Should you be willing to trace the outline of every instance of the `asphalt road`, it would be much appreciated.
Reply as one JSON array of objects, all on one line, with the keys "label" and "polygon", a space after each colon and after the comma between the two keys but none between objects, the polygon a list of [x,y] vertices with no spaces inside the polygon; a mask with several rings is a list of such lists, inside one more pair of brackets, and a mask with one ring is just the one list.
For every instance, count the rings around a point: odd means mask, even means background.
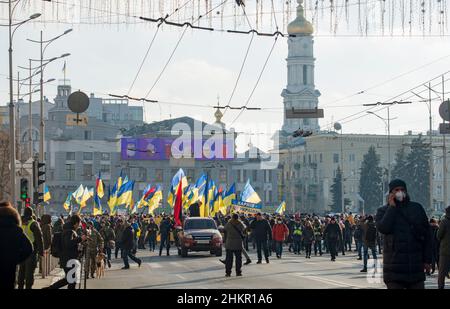
[{"label": "asphalt road", "polygon": [[[373,268],[368,274],[360,273],[362,265],[353,252],[349,253],[345,256],[339,255],[335,262],[330,261],[329,255],[319,256],[306,259],[304,255],[295,255],[285,251],[281,260],[272,255],[270,263],[256,264],[256,252],[250,249],[250,253],[253,263],[243,267],[243,277],[236,277],[234,271],[230,278],[225,278],[224,266],[217,258],[206,253],[190,253],[189,257],[183,258],[178,256],[176,250],[171,251],[171,256],[159,256],[155,253],[139,250],[138,255],[144,261],[140,267],[130,260],[131,269],[121,271],[123,264],[121,259],[113,260],[112,268],[106,271],[105,277],[98,279],[88,279],[87,284],[87,289],[108,289],[112,288],[127,289],[164,289],[168,288],[191,289],[239,289],[243,288],[264,289],[283,288],[299,289],[385,289],[382,279],[382,271],[376,272]],[[437,274],[427,278],[426,287],[433,289],[437,288]]]}]

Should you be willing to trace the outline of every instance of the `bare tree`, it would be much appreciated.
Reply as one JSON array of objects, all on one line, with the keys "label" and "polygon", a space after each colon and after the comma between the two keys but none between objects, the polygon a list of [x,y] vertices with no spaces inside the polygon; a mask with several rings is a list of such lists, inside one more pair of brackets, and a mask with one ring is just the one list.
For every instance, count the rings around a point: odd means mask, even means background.
[{"label": "bare tree", "polygon": [[8,133],[3,130],[0,130],[0,200],[4,200],[10,196],[10,167],[9,165],[10,161],[9,142],[9,137]]}]

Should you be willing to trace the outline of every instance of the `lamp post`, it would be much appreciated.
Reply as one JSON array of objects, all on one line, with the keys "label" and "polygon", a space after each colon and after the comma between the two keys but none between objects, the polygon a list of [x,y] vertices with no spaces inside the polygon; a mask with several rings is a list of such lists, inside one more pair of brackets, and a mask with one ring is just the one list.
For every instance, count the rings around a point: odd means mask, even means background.
[{"label": "lamp post", "polygon": [[[9,110],[10,132],[9,136],[10,166],[10,199],[15,208],[16,204],[16,170],[15,166],[16,160],[16,149],[15,145],[16,141],[15,134],[15,110],[13,94],[13,37],[16,31],[20,26],[33,19],[37,18],[41,16],[39,13],[31,15],[29,18],[19,23],[13,24],[13,14],[15,9],[20,1],[20,0],[12,1],[14,0],[8,0],[8,17],[9,46],[8,50],[9,58],[9,89],[10,95]],[[15,3],[13,7],[14,1]]]},{"label": "lamp post", "polygon": [[[39,144],[39,162],[44,163],[45,159],[44,148],[45,136],[44,138],[45,133],[44,131],[45,127],[44,118],[44,100],[43,96],[44,90],[43,88],[44,84],[43,73],[44,75],[44,55],[45,51],[50,44],[55,41],[59,38],[71,32],[73,29],[68,29],[63,33],[51,39],[47,40],[43,40],[43,31],[40,32],[40,40],[36,40],[26,39],[31,42],[40,44],[40,59],[37,60],[31,59],[31,61],[39,61],[41,70],[40,79],[40,116],[39,137],[40,135]],[[57,58],[53,58],[48,62],[51,62],[56,59],[66,57],[71,54],[64,54]],[[42,186],[40,187],[39,192],[43,193]]]}]

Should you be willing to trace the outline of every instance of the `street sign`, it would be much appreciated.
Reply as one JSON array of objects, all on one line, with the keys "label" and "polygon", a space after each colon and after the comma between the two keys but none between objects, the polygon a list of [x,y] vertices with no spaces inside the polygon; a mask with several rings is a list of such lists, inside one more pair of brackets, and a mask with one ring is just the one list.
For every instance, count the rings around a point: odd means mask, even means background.
[{"label": "street sign", "polygon": [[286,118],[289,119],[295,119],[314,118],[324,118],[324,110],[322,109],[296,109],[292,108],[286,110]]},{"label": "street sign", "polygon": [[450,100],[449,100],[442,102],[439,108],[439,113],[442,119],[443,119],[446,121],[450,121]]},{"label": "street sign", "polygon": [[441,123],[439,126],[439,130],[440,134],[450,134],[450,123]]},{"label": "street sign", "polygon": [[69,126],[84,126],[84,127],[88,125],[88,117],[85,115],[71,114],[67,114],[66,117],[66,125]]},{"label": "street sign", "polygon": [[80,91],[76,91],[78,92],[73,92],[68,98],[68,106],[71,111],[78,114],[83,113],[88,109],[89,105],[89,97],[84,93]]}]

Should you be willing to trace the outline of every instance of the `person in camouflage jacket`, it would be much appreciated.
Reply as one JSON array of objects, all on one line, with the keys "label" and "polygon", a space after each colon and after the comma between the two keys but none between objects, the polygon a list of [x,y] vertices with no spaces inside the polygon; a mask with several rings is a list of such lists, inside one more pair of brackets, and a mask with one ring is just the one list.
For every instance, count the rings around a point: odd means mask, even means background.
[{"label": "person in camouflage jacket", "polygon": [[97,253],[103,251],[104,243],[103,239],[101,235],[94,227],[92,222],[88,222],[86,231],[87,237],[86,247],[85,272],[86,278],[89,278],[89,273],[93,279],[95,277],[96,263],[96,259]]}]

